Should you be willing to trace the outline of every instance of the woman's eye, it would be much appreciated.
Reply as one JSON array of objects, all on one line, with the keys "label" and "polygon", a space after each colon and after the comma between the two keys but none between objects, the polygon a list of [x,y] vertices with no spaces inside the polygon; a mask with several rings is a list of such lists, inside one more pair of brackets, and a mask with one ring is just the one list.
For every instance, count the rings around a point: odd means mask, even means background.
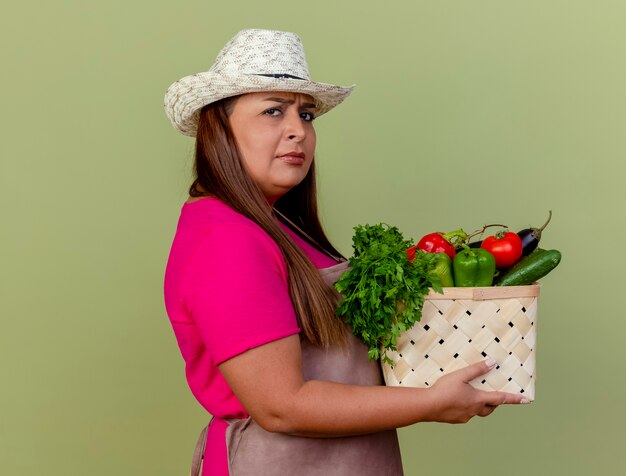
[{"label": "woman's eye", "polygon": [[269,108],[271,109],[267,109],[264,113],[267,115],[271,116],[275,116],[279,114],[281,112],[280,109],[276,108]]},{"label": "woman's eye", "polygon": [[313,121],[315,118],[314,114],[310,112],[304,112],[300,114],[300,117],[306,121],[309,122]]}]

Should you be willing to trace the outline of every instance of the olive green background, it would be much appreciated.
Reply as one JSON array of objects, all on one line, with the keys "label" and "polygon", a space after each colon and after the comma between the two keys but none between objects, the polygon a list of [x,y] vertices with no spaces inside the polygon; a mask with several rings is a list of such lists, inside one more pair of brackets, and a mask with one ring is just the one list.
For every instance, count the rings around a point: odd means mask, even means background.
[{"label": "olive green background", "polygon": [[537,401],[532,406],[500,408],[491,417],[462,425],[420,424],[400,430],[406,474],[620,475],[626,461],[624,450],[625,404],[624,358],[624,210],[626,75],[626,5],[620,1],[418,1],[365,3],[354,0],[301,2],[120,1],[99,2],[58,0],[54,2],[7,2],[0,20],[2,84],[0,189],[2,212],[1,314],[0,475],[186,475],[195,439],[208,418],[187,389],[182,362],[162,303],[162,278],[171,240],[189,182],[193,140],[175,133],[161,107],[166,87],[180,77],[207,69],[224,43],[242,28],[259,27],[297,31],[303,39],[314,79],[358,87],[346,103],[317,121],[321,208],[328,233],[344,253],[349,255],[353,225],[386,221],[416,239],[427,232],[503,222],[515,230],[543,223],[549,209],[555,213],[541,245],[563,251],[561,267],[541,282]]}]

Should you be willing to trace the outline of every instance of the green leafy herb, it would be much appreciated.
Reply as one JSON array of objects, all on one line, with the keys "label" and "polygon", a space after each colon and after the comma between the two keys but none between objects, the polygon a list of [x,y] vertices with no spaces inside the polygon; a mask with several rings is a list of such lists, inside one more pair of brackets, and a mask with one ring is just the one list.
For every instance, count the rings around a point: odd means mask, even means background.
[{"label": "green leafy herb", "polygon": [[343,274],[334,287],[344,296],[336,312],[352,327],[352,332],[369,347],[368,357],[373,360],[380,358],[389,363],[393,363],[386,354],[386,350],[396,350],[397,338],[421,319],[424,296],[429,293],[431,287],[441,293],[441,286],[439,280],[432,270],[436,264],[436,255],[418,250],[412,262],[404,251],[413,245],[412,240],[405,240],[398,228],[383,224],[358,226],[354,228],[353,244],[354,254],[349,263],[351,269]]}]

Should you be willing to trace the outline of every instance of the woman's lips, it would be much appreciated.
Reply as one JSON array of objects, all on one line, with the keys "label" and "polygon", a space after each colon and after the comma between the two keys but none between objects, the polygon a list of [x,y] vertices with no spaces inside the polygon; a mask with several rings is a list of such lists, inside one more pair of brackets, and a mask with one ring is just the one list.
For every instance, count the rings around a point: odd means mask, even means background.
[{"label": "woman's lips", "polygon": [[292,152],[277,157],[279,159],[287,163],[296,165],[303,164],[305,161],[305,154],[303,153]]}]

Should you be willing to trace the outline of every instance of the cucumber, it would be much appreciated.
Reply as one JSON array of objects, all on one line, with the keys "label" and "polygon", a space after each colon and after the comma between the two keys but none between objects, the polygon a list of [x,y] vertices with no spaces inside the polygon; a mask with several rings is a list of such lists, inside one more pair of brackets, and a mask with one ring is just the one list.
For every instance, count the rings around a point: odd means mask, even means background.
[{"label": "cucumber", "polygon": [[538,248],[528,256],[524,257],[503,275],[496,284],[498,286],[518,286],[529,285],[544,277],[558,265],[561,259],[561,253],[557,250],[547,250]]}]

